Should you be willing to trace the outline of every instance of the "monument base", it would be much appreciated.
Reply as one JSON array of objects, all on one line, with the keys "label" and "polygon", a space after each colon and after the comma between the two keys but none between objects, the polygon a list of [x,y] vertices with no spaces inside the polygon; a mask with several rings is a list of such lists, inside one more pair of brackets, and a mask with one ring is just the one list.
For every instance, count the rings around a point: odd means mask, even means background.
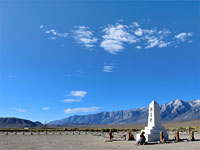
[{"label": "monument base", "polygon": [[[145,136],[147,142],[160,141],[160,133],[162,130],[164,137],[165,138],[163,139],[168,140],[168,135],[166,130],[161,126],[162,127],[145,127],[145,129],[140,131],[142,132],[140,133],[145,132],[144,136]],[[137,134],[136,137],[136,141],[139,141],[140,137],[140,134]]]}]

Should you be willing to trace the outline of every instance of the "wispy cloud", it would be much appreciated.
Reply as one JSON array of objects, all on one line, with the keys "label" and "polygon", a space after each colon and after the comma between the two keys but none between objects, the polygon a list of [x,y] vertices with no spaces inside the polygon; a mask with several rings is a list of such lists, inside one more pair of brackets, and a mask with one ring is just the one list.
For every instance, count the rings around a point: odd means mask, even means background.
[{"label": "wispy cloud", "polygon": [[132,24],[128,25],[127,25],[117,22],[117,23],[105,26],[103,29],[102,41],[100,43],[100,47],[104,48],[104,50],[112,54],[117,54],[125,50],[127,44],[131,45],[135,45],[137,46],[133,46],[137,49],[142,49],[159,48],[163,48],[169,46],[175,46],[181,42],[190,41],[192,41],[188,38],[192,36],[192,33],[190,32],[187,33],[183,32],[179,34],[175,35],[176,32],[173,32],[168,29],[160,29],[157,27],[146,29],[148,28],[144,28],[137,22],[133,22]]},{"label": "wispy cloud", "polygon": [[73,76],[77,77],[81,77],[83,73],[83,71],[81,70],[76,70],[75,72],[66,74],[63,76],[67,77],[71,77]]},{"label": "wispy cloud", "polygon": [[109,39],[102,41],[100,45],[100,46],[104,48],[105,50],[106,51],[112,54],[117,54],[117,53],[122,51],[124,48],[123,43],[119,41],[113,40],[107,40]]},{"label": "wispy cloud", "polygon": [[62,32],[64,33],[56,31],[55,29],[51,29],[49,30],[45,29],[44,25],[40,25],[40,29],[46,34],[50,37],[47,37],[52,40],[55,40],[60,37],[64,38],[68,37],[69,34],[66,32]]},{"label": "wispy cloud", "polygon": [[170,46],[178,47],[176,46],[182,42],[188,42],[188,43],[192,42],[191,38],[193,34],[194,33],[188,32],[189,33],[183,32],[178,34],[177,35],[175,31],[173,32],[169,30],[171,29],[159,29],[159,27],[155,27],[147,29],[148,28],[144,28],[137,22],[133,22],[132,24],[128,25],[126,25],[118,22],[116,23],[111,25],[107,25],[103,30],[102,40],[100,44],[100,47],[104,48],[104,50],[112,54],[116,54],[125,50],[126,44],[132,45],[136,45],[137,46],[133,46],[137,49],[143,49],[158,48],[162,48]]},{"label": "wispy cloud", "polygon": [[51,37],[53,36],[49,37],[49,39],[54,40],[58,39],[56,38],[58,37]]},{"label": "wispy cloud", "polygon": [[140,26],[138,22],[132,22],[132,26],[135,27],[139,27]]},{"label": "wispy cloud", "polygon": [[88,92],[84,91],[70,91],[70,96],[81,97],[82,98],[86,96]]},{"label": "wispy cloud", "polygon": [[18,107],[14,108],[16,111],[21,112],[27,112],[27,110],[26,109],[16,108]]},{"label": "wispy cloud", "polygon": [[185,33],[187,32],[184,32],[180,33],[176,35],[175,34],[175,38],[183,42],[187,40],[187,37],[191,37],[192,35],[192,33],[191,32]]},{"label": "wispy cloud", "polygon": [[113,70],[115,66],[111,65],[105,65],[102,70],[104,72],[113,72]]},{"label": "wispy cloud", "polygon": [[103,40],[100,44],[100,47],[104,48],[104,50],[112,54],[117,54],[119,52],[123,51],[124,47],[124,43],[135,43],[136,41],[136,39],[134,35],[132,35],[127,31],[128,27],[128,26],[117,23],[113,25],[110,25],[106,26],[103,30],[104,35],[102,36]]},{"label": "wispy cloud", "polygon": [[49,107],[43,107],[42,110],[49,110],[51,108]]},{"label": "wispy cloud", "polygon": [[44,26],[45,25],[40,25],[40,29],[42,29]]},{"label": "wispy cloud", "polygon": [[[182,32],[178,33],[169,29],[165,28],[153,27],[147,28],[143,27],[140,23],[136,22],[132,22],[131,24],[124,24],[122,19],[115,23],[106,25],[100,28],[102,33],[96,37],[94,36],[94,32],[89,29],[91,28],[84,26],[74,26],[72,32],[66,33],[68,32],[60,33],[55,30],[56,29],[45,30],[44,24],[39,27],[45,34],[49,35],[49,39],[54,40],[60,37],[64,37],[73,38],[81,45],[87,48],[90,48],[98,45],[102,48],[107,52],[111,54],[118,54],[121,52],[125,51],[126,47],[129,46],[139,50],[154,48],[176,47],[184,42],[191,43],[193,34],[192,32]],[[149,19],[145,20],[145,24],[148,24]]]},{"label": "wispy cloud", "polygon": [[97,38],[93,36],[93,32],[91,31],[89,27],[83,26],[78,26],[74,28],[76,29],[72,31],[74,35],[74,37],[78,43],[88,48],[94,47],[94,45],[97,41],[98,40]]},{"label": "wispy cloud", "polygon": [[101,107],[83,107],[79,108],[69,108],[64,110],[65,113],[68,114],[82,113],[89,112],[94,112],[99,111]]},{"label": "wispy cloud", "polygon": [[87,91],[70,91],[68,95],[66,95],[67,98],[63,100],[64,103],[68,103],[81,102],[82,100],[88,93]]},{"label": "wispy cloud", "polygon": [[142,47],[141,46],[137,46],[134,48],[138,49],[142,49]]},{"label": "wispy cloud", "polygon": [[64,38],[68,36],[68,33],[64,32],[65,33],[60,33],[55,30],[56,29],[50,29],[52,30],[48,30],[44,31],[45,33],[51,35],[52,37],[52,35],[56,37],[63,37]]},{"label": "wispy cloud", "polygon": [[62,101],[66,103],[81,102],[81,99],[66,99]]},{"label": "wispy cloud", "polygon": [[137,28],[133,30],[134,33],[137,37],[138,42],[138,46],[135,47],[138,49],[143,49],[141,48],[147,49],[156,47],[158,48],[162,48],[170,45],[171,43],[171,41],[169,41],[169,37],[171,33],[169,30],[165,29],[163,29],[159,30],[154,28],[150,29]]},{"label": "wispy cloud", "polygon": [[142,36],[143,32],[144,31],[140,28],[136,29],[134,33],[136,34],[134,35],[141,36]]}]

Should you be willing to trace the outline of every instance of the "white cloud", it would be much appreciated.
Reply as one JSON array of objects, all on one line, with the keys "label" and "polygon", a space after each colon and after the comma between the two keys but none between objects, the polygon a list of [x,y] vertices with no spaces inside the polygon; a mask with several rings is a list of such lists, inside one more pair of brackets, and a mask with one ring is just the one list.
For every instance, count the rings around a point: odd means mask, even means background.
[{"label": "white cloud", "polygon": [[136,46],[137,49],[142,49],[142,47],[140,46]]},{"label": "white cloud", "polygon": [[56,35],[58,33],[53,29],[50,30],[53,35]]},{"label": "white cloud", "polygon": [[104,66],[102,71],[105,72],[113,72],[113,70],[114,66],[112,65],[106,65]]},{"label": "white cloud", "polygon": [[[139,36],[139,40],[146,50],[147,49],[157,47],[157,48],[161,48],[169,46],[172,42],[169,37],[171,33],[171,31],[167,29],[159,30],[159,31],[156,29],[146,29],[138,28],[135,32],[135,34]],[[139,45],[140,47],[142,46],[140,45]]]},{"label": "white cloud", "polygon": [[56,39],[58,38],[56,37],[60,37],[64,38],[68,36],[69,34],[65,32],[61,33],[56,31],[55,29],[46,30],[42,29],[45,27],[42,26],[42,28],[40,26],[40,30],[41,28],[43,32],[50,35],[49,39],[55,40]]},{"label": "white cloud", "polygon": [[145,47],[146,49],[155,47],[156,46],[159,44],[159,40],[155,37],[149,37],[147,43],[148,45]]},{"label": "white cloud", "polygon": [[[167,47],[173,43],[173,33],[168,29],[164,29],[158,30],[155,26],[155,28],[146,29],[141,27],[137,22],[134,22],[130,25],[125,25],[117,23],[113,25],[107,25],[103,30],[102,40],[100,44],[100,47],[104,48],[104,50],[112,54],[116,54],[123,51],[125,48],[126,44],[136,44],[138,45],[134,48],[141,49],[147,49],[156,47],[159,48]],[[189,34],[188,37],[189,35],[191,36],[193,34]]]},{"label": "white cloud", "polygon": [[15,107],[17,108],[13,108],[17,111],[20,112],[26,112],[28,110],[19,108]]},{"label": "white cloud", "polygon": [[120,24],[116,24],[118,25],[112,25],[105,28],[104,29],[103,31],[105,32],[105,36],[104,34],[103,37],[104,39],[108,39],[109,41],[109,39],[123,42],[128,42],[132,43],[135,42],[134,37],[135,36],[133,36],[126,31],[127,26]]},{"label": "white cloud", "polygon": [[143,32],[141,28],[138,28],[135,32],[136,35],[138,36],[142,36]]},{"label": "white cloud", "polygon": [[57,36],[62,37],[67,37],[68,35],[69,34],[65,32],[63,33],[57,33]]},{"label": "white cloud", "polygon": [[93,112],[100,111],[98,110],[102,107],[82,107],[80,108],[69,108],[64,110],[65,113],[68,114],[82,113],[89,112]]},{"label": "white cloud", "polygon": [[159,43],[159,47],[158,45],[159,48],[166,47],[171,44],[171,42],[167,42],[161,41]]},{"label": "white cloud", "polygon": [[86,96],[88,92],[84,91],[70,91],[70,96],[81,97],[82,98]]},{"label": "white cloud", "polygon": [[74,27],[77,29],[73,30],[74,37],[78,43],[88,48],[94,47],[94,45],[97,41],[98,40],[97,38],[93,36],[93,32],[91,31],[90,31],[89,27],[81,26],[77,26],[79,27]]},{"label": "white cloud", "polygon": [[164,29],[159,31],[158,30],[158,34],[166,35],[171,34],[171,31],[168,29]]},{"label": "white cloud", "polygon": [[104,50],[112,54],[116,54],[124,49],[124,43],[136,43],[137,41],[134,35],[132,35],[126,30],[128,30],[128,26],[117,23],[118,24],[113,25],[109,25],[107,26],[103,29],[104,35],[102,36],[103,40],[100,44],[100,47],[104,48]]},{"label": "white cloud", "polygon": [[49,110],[51,108],[49,107],[43,107],[42,110]]},{"label": "white cloud", "polygon": [[53,36],[49,37],[49,39],[54,40],[58,39],[56,38],[58,37],[51,37]]},{"label": "white cloud", "polygon": [[140,26],[138,22],[134,22],[132,23],[134,27],[139,27]]},{"label": "white cloud", "polygon": [[106,51],[112,54],[117,54],[117,53],[122,51],[124,49],[123,44],[122,42],[114,40],[105,40],[101,42],[100,47],[103,47],[105,51]]},{"label": "white cloud", "polygon": [[192,36],[192,33],[191,32],[187,33],[183,32],[181,33],[180,33],[177,35],[175,35],[175,38],[178,39],[183,42],[186,41],[186,38]]},{"label": "white cloud", "polygon": [[156,29],[142,29],[141,27],[142,32],[148,36],[155,34],[157,31]]},{"label": "white cloud", "polygon": [[47,34],[51,33],[51,31],[48,31],[48,30],[44,32]]},{"label": "white cloud", "polygon": [[193,33],[189,32],[182,32],[178,34],[176,32],[166,28],[160,29],[158,28],[160,27],[145,28],[141,26],[138,22],[133,22],[129,25],[123,24],[123,20],[120,20],[113,24],[106,25],[103,27],[101,27],[102,31],[102,36],[101,34],[98,38],[94,36],[94,32],[89,29],[91,28],[84,26],[75,26],[71,33],[63,32],[65,33],[60,33],[56,30],[55,29],[45,30],[43,25],[40,26],[40,29],[49,36],[48,38],[52,40],[56,40],[60,37],[66,38],[64,37],[69,37],[75,38],[76,41],[81,45],[88,48],[94,47],[97,43],[99,40],[99,46],[105,50],[107,52],[111,54],[118,54],[119,52],[123,52],[126,48],[127,44],[128,45],[132,46],[138,49],[162,48],[171,46],[176,47],[183,42],[191,43],[193,41],[191,37],[193,36]]},{"label": "white cloud", "polygon": [[81,102],[81,100],[79,99],[66,99],[62,101],[66,103]]},{"label": "white cloud", "polygon": [[68,95],[65,96],[69,98],[63,100],[64,103],[68,103],[81,102],[82,99],[86,96],[88,92],[84,91],[70,91]]}]

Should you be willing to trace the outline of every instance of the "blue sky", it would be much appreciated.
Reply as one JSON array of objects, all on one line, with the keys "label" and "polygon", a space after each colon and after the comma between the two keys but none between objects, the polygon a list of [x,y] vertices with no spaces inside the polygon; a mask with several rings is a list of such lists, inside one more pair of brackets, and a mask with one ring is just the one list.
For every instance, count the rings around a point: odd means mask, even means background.
[{"label": "blue sky", "polygon": [[45,1],[19,0],[18,2],[9,0],[0,0],[0,99],[1,103],[0,108],[0,117],[19,117],[41,122],[50,121],[67,117],[73,115],[78,115],[135,108],[147,106],[154,98],[159,104],[163,104],[178,98],[185,100],[189,100],[200,99],[200,63],[199,59],[200,55],[200,2],[196,1],[133,1],[129,0],[121,1],[105,1],[101,0],[91,1],[88,0],[84,1],[75,0]]}]

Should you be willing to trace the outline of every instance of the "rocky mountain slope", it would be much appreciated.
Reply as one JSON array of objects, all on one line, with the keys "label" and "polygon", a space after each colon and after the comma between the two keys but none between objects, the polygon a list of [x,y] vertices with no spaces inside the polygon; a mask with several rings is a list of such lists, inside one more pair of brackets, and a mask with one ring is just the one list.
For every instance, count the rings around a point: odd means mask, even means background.
[{"label": "rocky mountain slope", "polygon": [[31,128],[35,127],[39,127],[43,126],[42,123],[38,122],[33,122],[28,120],[17,118],[4,118],[0,117],[0,128],[18,128],[31,127]]},{"label": "rocky mountain slope", "polygon": [[[112,112],[101,112],[96,114],[84,115],[77,115],[69,117],[64,119],[54,121],[47,123],[50,125],[83,125],[104,124],[119,124],[136,123],[140,123],[147,122],[148,114],[148,107],[144,107],[144,108],[125,110]],[[164,121],[180,121],[191,120],[200,119],[200,100],[187,101],[183,101],[179,99],[170,102],[166,104],[160,106],[161,120]]]}]

